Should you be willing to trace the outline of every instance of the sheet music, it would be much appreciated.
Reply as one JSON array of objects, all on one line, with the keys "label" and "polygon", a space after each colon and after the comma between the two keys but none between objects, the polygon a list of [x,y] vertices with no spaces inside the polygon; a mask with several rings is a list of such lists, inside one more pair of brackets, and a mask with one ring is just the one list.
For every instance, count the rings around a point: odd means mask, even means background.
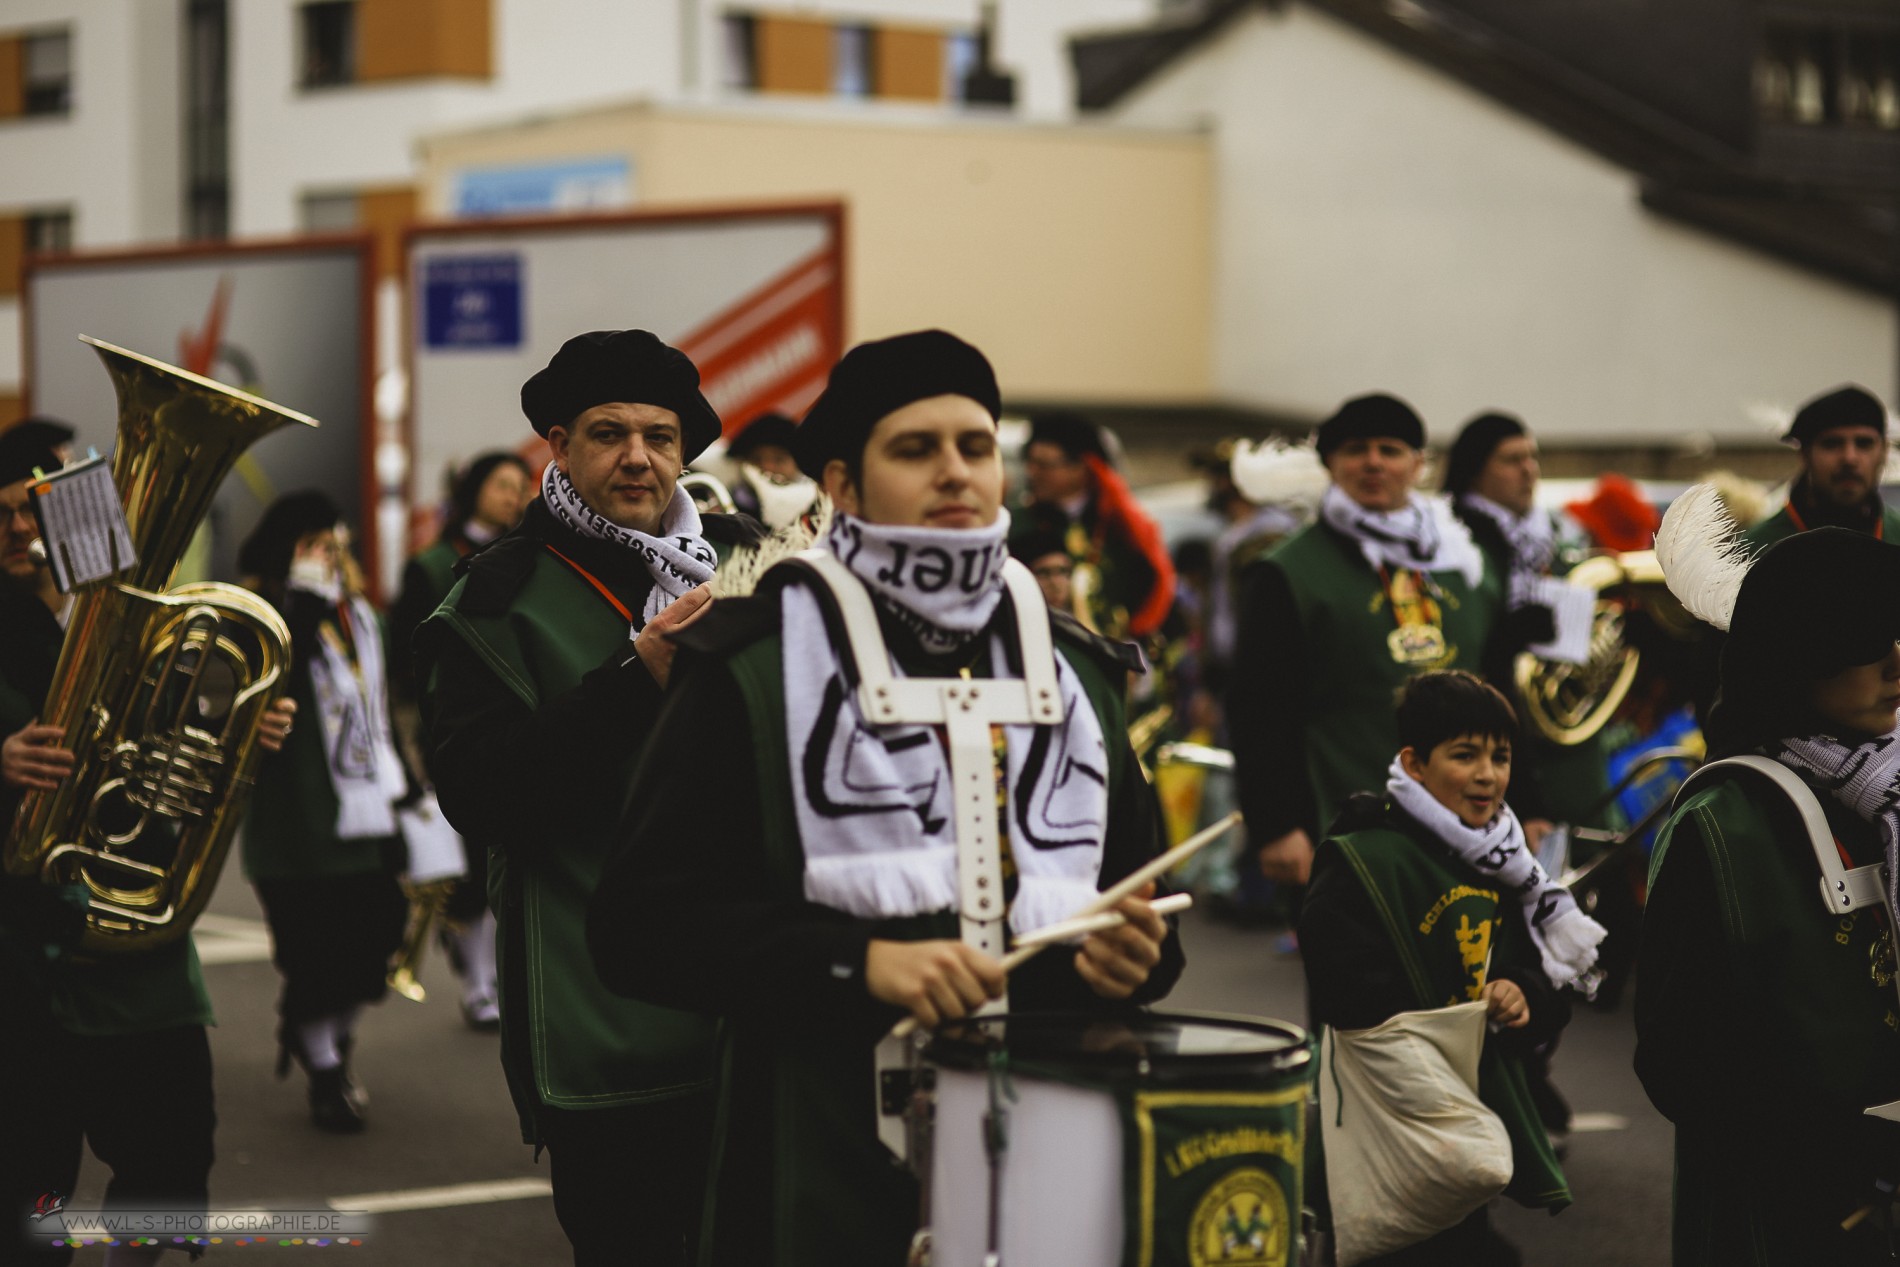
[{"label": "sheet music", "polygon": [[1550,577],[1540,577],[1534,582],[1533,601],[1548,606],[1552,612],[1557,636],[1551,642],[1532,645],[1527,649],[1539,658],[1573,664],[1582,664],[1588,660],[1594,624],[1596,592],[1592,589]]},{"label": "sheet music", "polygon": [[95,458],[67,466],[29,487],[29,492],[40,527],[41,536],[58,590],[65,592],[115,575],[134,564],[136,557],[120,496],[104,458]]}]

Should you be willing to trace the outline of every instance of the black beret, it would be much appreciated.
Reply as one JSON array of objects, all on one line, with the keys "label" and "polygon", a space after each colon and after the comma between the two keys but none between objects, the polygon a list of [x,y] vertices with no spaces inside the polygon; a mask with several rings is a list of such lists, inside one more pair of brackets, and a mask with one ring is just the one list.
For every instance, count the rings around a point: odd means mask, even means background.
[{"label": "black beret", "polygon": [[1850,384],[1811,400],[1799,409],[1783,439],[1805,447],[1825,430],[1841,427],[1867,427],[1885,436],[1887,429],[1886,411],[1878,399],[1865,389]]},{"label": "black beret", "polygon": [[855,461],[878,421],[910,403],[940,395],[961,395],[976,401],[994,419],[1001,414],[1000,394],[992,367],[979,350],[945,331],[928,329],[855,346],[832,368],[826,388],[798,428],[793,451],[801,471],[818,480],[827,463],[836,457]]},{"label": "black beret", "polygon": [[1448,455],[1443,483],[1443,490],[1454,498],[1468,491],[1500,443],[1504,440],[1528,435],[1528,431],[1522,421],[1511,415],[1491,411],[1475,417],[1466,423],[1454,442]]},{"label": "black beret", "polygon": [[593,331],[567,340],[545,367],[522,386],[522,409],[536,432],[546,437],[554,426],[570,427],[580,414],[598,405],[615,402],[645,404],[670,409],[681,418],[684,461],[690,461],[721,435],[722,428],[718,415],[699,390],[699,373],[689,357],[645,330]]},{"label": "black beret", "polygon": [[1068,555],[1065,533],[1051,524],[1034,524],[1025,531],[1011,534],[1007,545],[1012,556],[1026,565],[1033,565],[1035,561],[1053,554]]},{"label": "black beret", "polygon": [[0,487],[32,477],[36,467],[48,474],[60,469],[63,462],[44,432],[25,423],[20,423],[0,434]]},{"label": "black beret", "polygon": [[740,430],[728,444],[727,455],[739,461],[762,447],[775,446],[790,450],[794,444],[796,429],[794,421],[782,413],[772,411],[760,415]]},{"label": "black beret", "polygon": [[303,536],[335,527],[341,516],[337,505],[322,491],[311,489],[286,494],[272,503],[239,548],[237,562],[240,573],[272,581],[283,581],[288,575],[296,544]]},{"label": "black beret", "polygon": [[1347,400],[1332,416],[1321,423],[1316,433],[1316,450],[1323,459],[1347,440],[1381,438],[1396,439],[1415,449],[1424,448],[1424,428],[1419,416],[1408,404],[1391,395],[1374,393]]},{"label": "black beret", "polygon": [[1754,561],[1742,583],[1720,658],[1720,690],[1707,726],[1712,754],[1729,755],[1825,726],[1814,714],[1807,694],[1812,683],[1848,668],[1878,662],[1900,638],[1900,545],[1882,541],[1869,534],[1831,526],[1802,532],[1772,544]]},{"label": "black beret", "polygon": [[1030,433],[1024,447],[1038,443],[1052,444],[1062,449],[1072,461],[1092,455],[1107,461],[1109,457],[1099,426],[1084,416],[1070,412],[1053,412],[1036,415],[1030,421]]}]

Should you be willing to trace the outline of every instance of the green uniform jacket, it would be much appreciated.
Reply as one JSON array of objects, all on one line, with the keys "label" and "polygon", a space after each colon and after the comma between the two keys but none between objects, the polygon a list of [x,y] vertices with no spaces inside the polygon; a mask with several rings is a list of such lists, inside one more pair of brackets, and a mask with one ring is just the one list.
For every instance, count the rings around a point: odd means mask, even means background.
[{"label": "green uniform jacket", "polygon": [[[1316,1015],[1332,1017],[1357,1005],[1351,993],[1386,994],[1379,984],[1402,985],[1409,1011],[1431,1009],[1477,1000],[1486,981],[1494,977],[1518,981],[1531,1004],[1532,1024],[1549,1031],[1548,1018],[1540,1024],[1538,1012],[1548,1008],[1567,1018],[1567,1008],[1553,999],[1515,898],[1501,902],[1497,885],[1438,846],[1429,847],[1394,827],[1373,827],[1330,838],[1317,849],[1309,907],[1302,912],[1302,941]],[[1568,1184],[1528,1091],[1520,1036],[1502,1033],[1488,1036],[1480,1062],[1478,1095],[1503,1121],[1512,1142],[1514,1169],[1506,1194],[1527,1207],[1559,1210],[1572,1202]],[[1366,910],[1368,902],[1383,941],[1376,962],[1397,968],[1355,983],[1348,962],[1366,962],[1367,946],[1351,944],[1338,928],[1320,929],[1330,906]],[[1349,876],[1357,883],[1350,897],[1328,894],[1327,887]]]},{"label": "green uniform jacket", "polygon": [[[489,849],[489,899],[497,915],[504,1067],[528,1143],[541,1142],[538,1109],[604,1109],[684,1095],[704,1087],[710,1079],[713,1026],[704,1018],[619,997],[605,988],[586,953],[585,914],[607,856],[614,815],[644,737],[644,717],[610,718],[623,754],[601,765],[596,741],[573,731],[542,742],[597,750],[563,762],[560,751],[496,755],[516,763],[510,788],[489,790],[530,811],[506,825],[473,817],[451,719],[444,716],[445,673],[489,675],[477,689],[512,696],[511,706],[532,716],[557,708],[608,661],[629,659],[629,622],[586,579],[525,533],[491,547],[417,633],[418,660],[424,684],[423,710],[432,772],[445,813],[469,842]],[[504,600],[470,599],[470,586],[495,574],[506,569],[515,588]],[[658,688],[635,662],[623,671],[644,681],[643,708],[657,707]],[[530,511],[530,531],[549,532],[545,514]],[[545,766],[571,789],[527,772]],[[564,540],[560,548],[571,558],[583,553],[581,542]]]},{"label": "green uniform jacket", "polygon": [[[1884,912],[1877,906],[1838,916],[1823,907],[1813,849],[1788,798],[1760,775],[1737,770],[1715,776],[1674,811],[1655,843],[1635,1005],[1638,1044],[1634,1064],[1653,1103],[1677,1125],[1673,1243],[1676,1267],[1770,1267],[1841,1261],[1839,1221],[1871,1199],[1875,1178],[1900,1176],[1900,1127],[1862,1117],[1862,1108],[1900,1099],[1900,1006],[1894,987],[1892,942]],[[1860,864],[1881,855],[1874,831],[1820,795],[1839,844]]]},{"label": "green uniform jacket", "polygon": [[[84,903],[82,889],[54,890],[33,879],[0,878],[7,892],[0,900],[0,972],[18,972],[33,983],[31,994],[42,1001],[45,1019],[70,1033],[89,1036],[133,1035],[188,1025],[210,1025],[214,1017],[194,945],[189,936],[156,950],[95,960],[74,960],[65,943],[80,930],[75,911]],[[43,662],[32,672],[22,673],[21,666],[0,664],[0,737],[15,732],[40,712],[45,700],[7,676],[34,678],[50,675],[64,633],[35,598],[36,611],[0,610],[0,619],[19,622],[10,633],[21,634],[21,626],[43,625],[37,647],[13,647],[13,654],[37,654]],[[19,803],[17,796],[0,795],[0,834],[4,834]]]},{"label": "green uniform jacket", "polygon": [[[1754,553],[1758,553],[1770,545],[1804,530],[1803,526],[1797,523],[1789,505],[1785,504],[1780,510],[1742,534],[1742,539]],[[1877,535],[1883,540],[1890,542],[1900,542],[1900,509],[1883,506]]]},{"label": "green uniform jacket", "polygon": [[[875,922],[804,899],[804,850],[796,828],[776,596],[727,601],[682,637],[682,664],[631,794],[624,847],[605,875],[589,926],[596,961],[617,989],[724,1015],[713,1175],[701,1263],[814,1267],[901,1262],[917,1222],[917,1183],[876,1141],[873,1048],[902,1014],[870,997],[863,976],[868,941],[958,937],[954,911]],[[1127,663],[1072,621],[1055,623],[1057,649],[1084,685],[1110,744],[1110,826],[1100,875],[1104,886],[1158,851],[1155,802],[1127,745],[1122,689]],[[1075,977],[1067,955],[1050,953],[1031,961],[1010,978],[1010,1006],[1018,1011],[1113,1012]],[[736,744],[742,751],[723,770],[731,794],[687,814],[665,791]],[[1171,937],[1138,1002],[1164,995],[1182,969],[1178,940]],[[654,896],[654,918],[622,921],[614,913],[640,893]],[[887,622],[886,638],[901,649],[905,636]],[[987,658],[979,655],[972,674],[988,676]]]},{"label": "green uniform jacket", "polygon": [[1474,588],[1458,572],[1431,573],[1432,598],[1443,633],[1444,655],[1406,664],[1396,658],[1392,639],[1399,625],[1380,578],[1353,541],[1321,522],[1298,531],[1252,570],[1243,604],[1228,712],[1240,799],[1255,842],[1273,839],[1298,826],[1318,838],[1353,793],[1382,786],[1399,742],[1394,713],[1398,692],[1413,675],[1437,669],[1459,668],[1481,673],[1483,654],[1502,605],[1501,582],[1488,569]]}]

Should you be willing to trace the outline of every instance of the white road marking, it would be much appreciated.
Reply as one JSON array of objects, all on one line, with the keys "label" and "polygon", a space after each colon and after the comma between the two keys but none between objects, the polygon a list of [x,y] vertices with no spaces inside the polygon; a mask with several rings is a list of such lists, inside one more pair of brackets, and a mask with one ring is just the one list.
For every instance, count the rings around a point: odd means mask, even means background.
[{"label": "white road marking", "polygon": [[542,1179],[521,1178],[508,1180],[462,1184],[440,1187],[333,1197],[326,1201],[333,1210],[376,1214],[442,1208],[551,1196],[551,1183]]},{"label": "white road marking", "polygon": [[194,925],[192,933],[201,964],[220,964],[269,961],[271,954],[271,943],[267,925],[261,921],[234,917],[206,914],[200,916]]},{"label": "white road marking", "polygon": [[1630,1123],[1629,1119],[1622,1115],[1604,1112],[1593,1113],[1573,1113],[1571,1121],[1571,1133],[1604,1132],[1626,1130]]}]

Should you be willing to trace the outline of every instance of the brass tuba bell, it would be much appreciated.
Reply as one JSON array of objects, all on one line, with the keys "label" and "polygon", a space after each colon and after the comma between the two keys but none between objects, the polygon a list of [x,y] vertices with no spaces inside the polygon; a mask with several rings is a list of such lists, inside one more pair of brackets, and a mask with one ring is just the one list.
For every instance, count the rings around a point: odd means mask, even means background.
[{"label": "brass tuba bell", "polygon": [[147,357],[83,336],[99,354],[118,392],[118,439],[111,464],[138,559],[122,576],[75,593],[64,643],[41,721],[64,730],[63,742],[75,755],[75,770],[55,791],[27,793],[0,853],[5,872],[58,884],[83,883],[91,903],[79,951],[97,955],[154,948],[183,937],[210,897],[256,769],[259,725],[289,662],[289,633],[275,609],[264,599],[231,585],[200,583],[164,589],[225,476],[252,442],[285,424],[317,426],[311,418]]},{"label": "brass tuba bell", "polygon": [[1577,745],[1594,737],[1615,715],[1636,681],[1642,655],[1628,637],[1628,617],[1640,606],[1665,632],[1676,633],[1688,624],[1667,588],[1654,551],[1591,556],[1570,572],[1565,580],[1597,591],[1588,659],[1582,664],[1568,664],[1521,652],[1515,664],[1515,680],[1528,724],[1556,745]]}]

